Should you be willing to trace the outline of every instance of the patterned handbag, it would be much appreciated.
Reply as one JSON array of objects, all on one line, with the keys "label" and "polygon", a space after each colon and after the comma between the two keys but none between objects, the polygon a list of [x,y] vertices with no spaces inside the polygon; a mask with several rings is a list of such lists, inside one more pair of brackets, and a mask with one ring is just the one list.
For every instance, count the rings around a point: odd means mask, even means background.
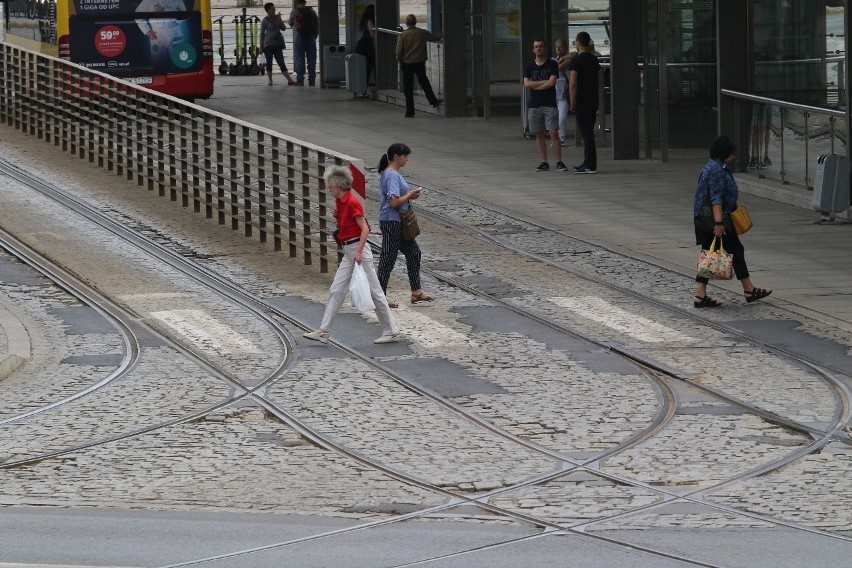
[{"label": "patterned handbag", "polygon": [[719,243],[719,250],[716,249],[717,237],[714,237],[709,250],[702,250],[699,256],[697,267],[698,276],[713,279],[723,279],[727,280],[732,279],[732,254],[727,254],[720,240]]}]

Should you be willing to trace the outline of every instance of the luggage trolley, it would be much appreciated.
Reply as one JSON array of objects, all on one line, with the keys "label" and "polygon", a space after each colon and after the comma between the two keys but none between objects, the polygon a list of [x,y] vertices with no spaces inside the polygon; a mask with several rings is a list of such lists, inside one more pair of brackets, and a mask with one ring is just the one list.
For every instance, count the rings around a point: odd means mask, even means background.
[{"label": "luggage trolley", "polygon": [[846,222],[852,222],[852,203],[850,203],[850,174],[852,174],[852,161],[849,157],[833,154],[826,154],[819,157],[815,178],[812,205],[813,209],[823,214],[821,219],[817,221],[818,224],[833,223],[835,219],[835,214],[846,211]]}]

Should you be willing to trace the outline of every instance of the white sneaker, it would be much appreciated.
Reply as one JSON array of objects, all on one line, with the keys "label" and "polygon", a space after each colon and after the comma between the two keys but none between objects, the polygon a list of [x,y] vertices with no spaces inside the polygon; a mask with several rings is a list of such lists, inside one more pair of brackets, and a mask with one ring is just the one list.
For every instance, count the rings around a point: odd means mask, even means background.
[{"label": "white sneaker", "polygon": [[304,337],[311,340],[318,341],[324,343],[328,343],[330,335],[329,333],[321,330],[317,330],[315,331],[307,332],[303,334],[303,338]]},{"label": "white sneaker", "polygon": [[373,341],[376,344],[380,344],[393,343],[398,342],[399,338],[399,333],[389,335],[383,335]]}]

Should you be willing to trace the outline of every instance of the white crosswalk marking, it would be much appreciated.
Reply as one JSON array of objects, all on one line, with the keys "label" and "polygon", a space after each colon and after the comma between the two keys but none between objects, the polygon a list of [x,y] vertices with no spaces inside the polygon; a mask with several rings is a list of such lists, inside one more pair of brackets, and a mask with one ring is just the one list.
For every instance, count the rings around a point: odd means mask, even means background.
[{"label": "white crosswalk marking", "polygon": [[627,335],[643,342],[654,343],[677,342],[681,343],[688,339],[683,333],[611,304],[598,297],[590,296],[582,297],[554,297],[549,299],[554,303],[566,308],[579,315],[602,324],[616,331]]},{"label": "white crosswalk marking", "polygon": [[260,350],[230,327],[223,324],[201,310],[170,310],[168,311],[151,312],[151,316],[161,321],[194,344],[205,349],[211,349],[222,354],[259,354]]}]

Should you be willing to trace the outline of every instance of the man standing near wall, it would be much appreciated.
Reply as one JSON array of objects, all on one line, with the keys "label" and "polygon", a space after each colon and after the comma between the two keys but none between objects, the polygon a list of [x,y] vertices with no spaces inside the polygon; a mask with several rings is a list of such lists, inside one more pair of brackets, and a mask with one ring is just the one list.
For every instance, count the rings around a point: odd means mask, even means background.
[{"label": "man standing near wall", "polygon": [[597,111],[599,104],[598,96],[600,63],[598,59],[592,52],[591,38],[587,32],[579,32],[576,37],[576,46],[578,54],[571,62],[569,66],[570,73],[569,84],[570,110],[575,113],[577,127],[582,136],[584,145],[584,160],[582,164],[574,168],[574,173],[581,174],[595,174],[597,170],[597,159],[594,132]]},{"label": "man standing near wall", "polygon": [[417,20],[413,14],[409,14],[405,20],[407,28],[399,35],[396,47],[397,60],[401,63],[403,82],[403,89],[406,101],[406,112],[405,117],[414,118],[413,79],[416,74],[419,83],[425,94],[430,105],[436,108],[445,101],[436,97],[426,74],[425,63],[428,59],[427,52],[427,41],[440,41],[442,36],[416,27]]},{"label": "man standing near wall", "polygon": [[294,30],[293,43],[294,51],[295,67],[297,78],[295,86],[304,86],[304,79],[306,72],[306,59],[307,61],[307,72],[310,86],[315,86],[317,50],[316,43],[319,22],[316,12],[310,7],[306,6],[306,0],[296,0],[294,8],[291,12],[288,23]]}]

